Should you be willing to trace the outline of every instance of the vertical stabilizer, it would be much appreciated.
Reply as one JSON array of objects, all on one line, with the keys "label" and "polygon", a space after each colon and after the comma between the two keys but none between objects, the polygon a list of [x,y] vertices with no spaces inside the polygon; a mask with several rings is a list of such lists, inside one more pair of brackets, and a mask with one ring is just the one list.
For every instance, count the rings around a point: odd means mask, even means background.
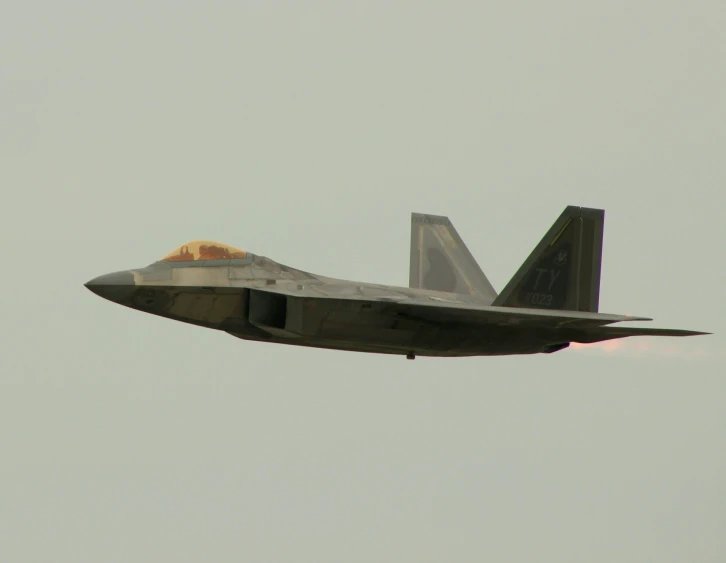
[{"label": "vertical stabilizer", "polygon": [[411,243],[409,287],[480,296],[490,303],[498,295],[478,265],[454,227],[447,217],[412,213],[411,220]]},{"label": "vertical stabilizer", "polygon": [[604,210],[568,206],[556,221],[494,302],[495,306],[568,310],[598,312],[604,218]]}]

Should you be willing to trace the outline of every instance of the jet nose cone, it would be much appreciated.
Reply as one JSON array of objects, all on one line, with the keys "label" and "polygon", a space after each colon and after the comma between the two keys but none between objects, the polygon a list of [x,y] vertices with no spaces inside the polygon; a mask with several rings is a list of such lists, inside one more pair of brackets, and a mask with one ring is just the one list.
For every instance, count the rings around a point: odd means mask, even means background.
[{"label": "jet nose cone", "polygon": [[89,281],[84,284],[89,290],[103,298],[107,299],[114,302],[120,302],[131,294],[134,290],[135,284],[133,274],[129,271],[121,271],[100,276]]}]

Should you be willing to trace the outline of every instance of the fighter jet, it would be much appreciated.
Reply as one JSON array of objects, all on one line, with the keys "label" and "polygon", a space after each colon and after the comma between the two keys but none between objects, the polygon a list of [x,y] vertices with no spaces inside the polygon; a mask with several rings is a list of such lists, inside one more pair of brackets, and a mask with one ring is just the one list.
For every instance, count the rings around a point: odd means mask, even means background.
[{"label": "fighter jet", "polygon": [[103,275],[84,284],[89,290],[110,301],[151,314],[225,332],[245,340],[351,351],[401,355],[413,360],[416,356],[454,357],[552,353],[566,348],[572,343],[591,343],[634,336],[684,336],[709,334],[703,332],[608,325],[625,321],[648,321],[652,318],[598,313],[604,218],[603,210],[568,205],[503,290],[498,295],[447,217],[412,213],[409,288],[336,279],[306,272],[226,244],[199,240],[186,243],[146,267]]}]

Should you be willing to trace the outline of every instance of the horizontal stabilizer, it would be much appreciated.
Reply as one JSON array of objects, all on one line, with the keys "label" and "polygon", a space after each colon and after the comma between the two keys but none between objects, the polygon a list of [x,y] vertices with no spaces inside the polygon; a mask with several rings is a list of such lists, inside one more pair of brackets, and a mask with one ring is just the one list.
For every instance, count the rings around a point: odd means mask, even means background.
[{"label": "horizontal stabilizer", "polygon": [[705,335],[711,334],[704,332],[675,329],[643,328],[617,327],[589,329],[580,333],[570,341],[584,343],[592,343],[621,338],[636,336],[662,336],[679,337]]}]

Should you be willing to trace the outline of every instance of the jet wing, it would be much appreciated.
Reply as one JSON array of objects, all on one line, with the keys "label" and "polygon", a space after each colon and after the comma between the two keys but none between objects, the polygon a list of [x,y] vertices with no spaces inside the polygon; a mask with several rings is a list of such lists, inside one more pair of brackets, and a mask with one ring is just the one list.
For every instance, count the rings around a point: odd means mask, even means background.
[{"label": "jet wing", "polygon": [[293,289],[278,285],[261,288],[251,288],[252,291],[268,292],[305,300],[317,300],[332,310],[360,310],[364,312],[400,317],[434,323],[456,323],[482,325],[515,326],[523,326],[547,328],[591,328],[624,321],[650,321],[650,318],[574,311],[533,309],[491,306],[462,302],[452,298],[429,296],[410,297],[394,291],[372,298],[362,295],[329,296],[315,291],[315,286],[309,286],[304,289]]},{"label": "jet wing", "polygon": [[428,303],[400,303],[386,304],[381,310],[412,318],[437,322],[458,322],[468,324],[474,324],[508,326],[527,326],[547,328],[568,327],[576,328],[597,327],[618,322],[635,320],[646,321],[653,320],[646,318],[637,318],[619,315],[604,315],[565,311],[545,311],[533,309],[516,309],[505,307],[448,304],[432,302]]}]

